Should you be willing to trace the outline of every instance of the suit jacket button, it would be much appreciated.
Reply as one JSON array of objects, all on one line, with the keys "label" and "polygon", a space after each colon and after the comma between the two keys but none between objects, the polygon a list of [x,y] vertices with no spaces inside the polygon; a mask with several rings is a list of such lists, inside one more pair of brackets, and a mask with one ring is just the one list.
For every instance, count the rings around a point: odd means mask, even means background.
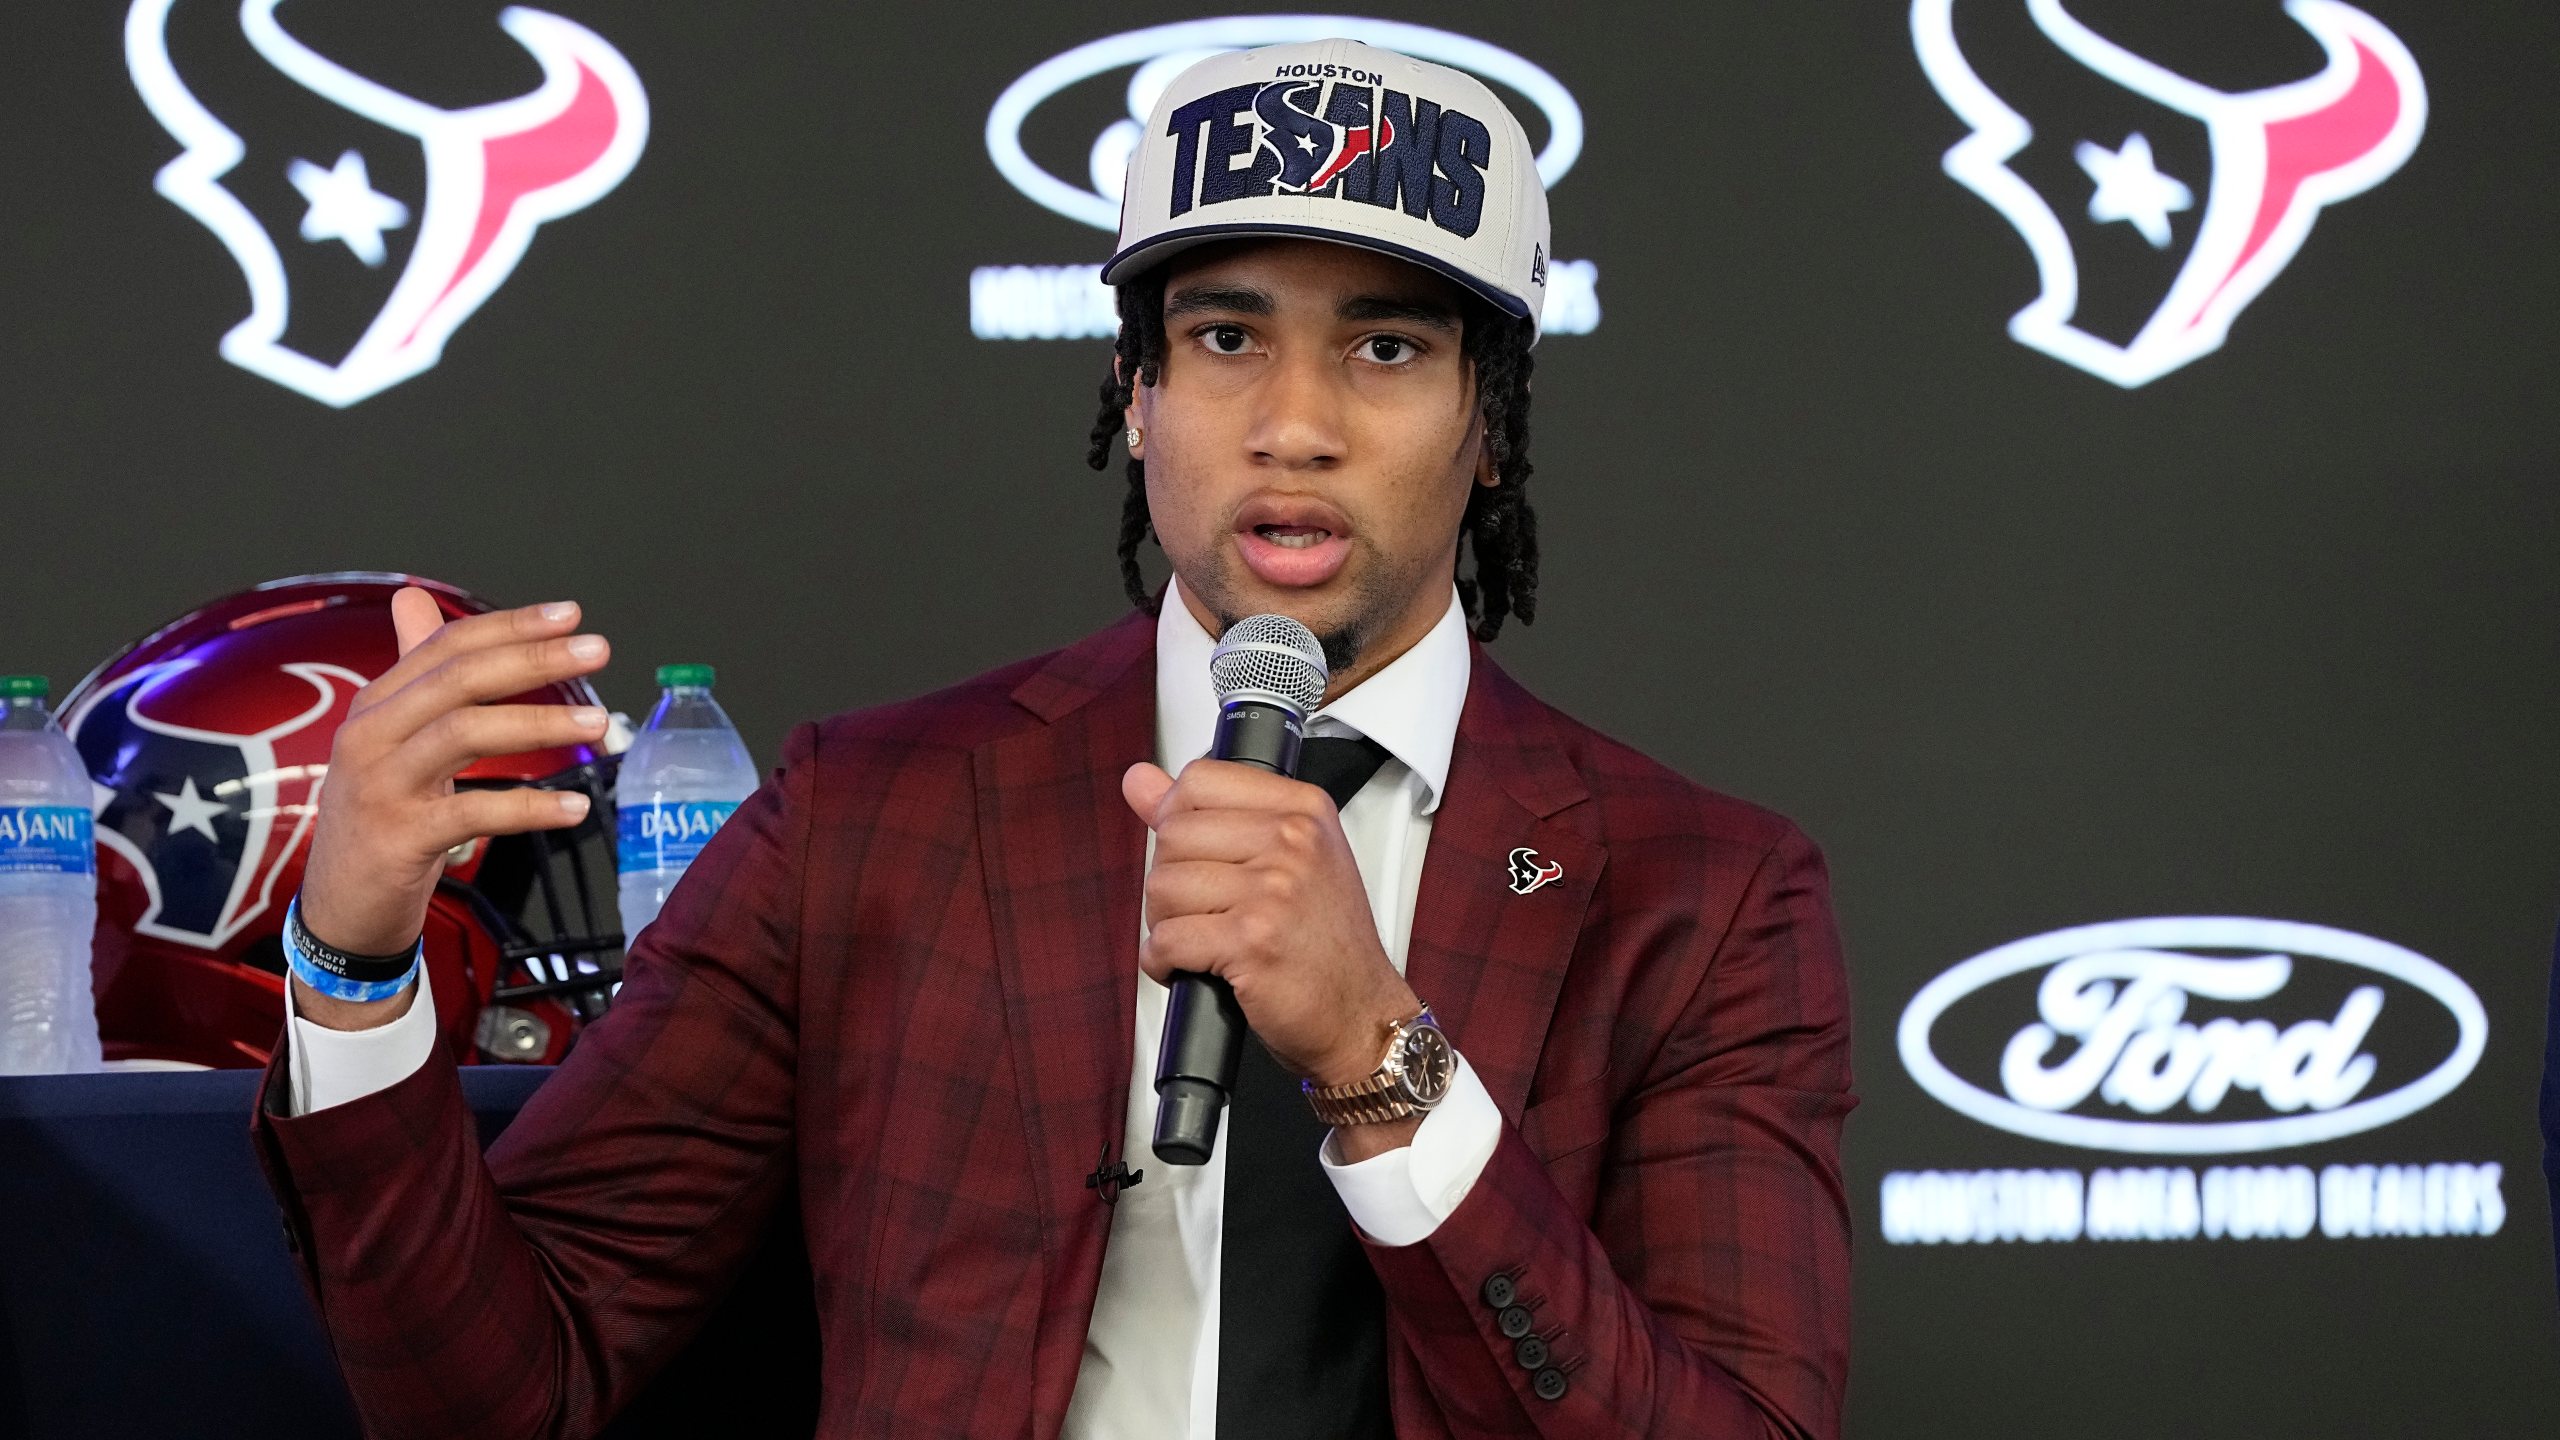
[{"label": "suit jacket button", "polygon": [[1500,1309],[1510,1306],[1516,1297],[1516,1288],[1512,1279],[1506,1274],[1496,1273],[1485,1281],[1481,1291],[1484,1302],[1491,1308]]},{"label": "suit jacket button", "polygon": [[1516,1340],[1528,1334],[1532,1325],[1532,1317],[1527,1309],[1514,1305],[1500,1311],[1497,1317],[1498,1329],[1507,1338]]},{"label": "suit jacket button", "polygon": [[1549,1368],[1538,1370],[1533,1378],[1533,1391],[1541,1400],[1552,1401],[1560,1399],[1568,1389],[1567,1379],[1560,1370]]},{"label": "suit jacket button", "polygon": [[1519,1338],[1515,1350],[1515,1357],[1522,1368],[1534,1371],[1546,1365],[1549,1358],[1549,1348],[1545,1340],[1535,1335]]}]

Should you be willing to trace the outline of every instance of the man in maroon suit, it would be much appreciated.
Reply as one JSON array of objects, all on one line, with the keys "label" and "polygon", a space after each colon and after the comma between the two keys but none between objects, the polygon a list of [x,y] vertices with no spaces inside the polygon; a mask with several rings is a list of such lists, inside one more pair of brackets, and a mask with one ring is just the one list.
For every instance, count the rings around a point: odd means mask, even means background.
[{"label": "man in maroon suit", "polygon": [[[1022,1437],[1836,1435],[1845,1380],[1849,1239],[1837,1144],[1850,1099],[1846,989],[1817,850],[1783,819],[1704,790],[1532,699],[1482,652],[1508,612],[1531,618],[1537,577],[1526,451],[1527,378],[1548,254],[1545,199],[1518,124],[1469,77],[1335,40],[1210,58],[1171,82],[1132,165],[1114,282],[1124,318],[1094,458],[1118,435],[1132,457],[1121,561],[1141,613],[1075,645],[919,700],[800,727],[773,779],[722,828],[631,952],[620,997],[484,1160],[409,966],[442,854],[467,838],[574,824],[581,797],[452,788],[472,757],[601,736],[600,713],[487,703],[606,663],[567,603],[438,624],[421,595],[394,602],[404,658],[363,693],[337,740],[305,888],[288,931],[294,1011],[255,1124],[308,1277],[367,1425],[382,1436],[591,1434],[689,1335],[741,1263],[785,1185],[796,1185],[821,1315],[824,1434]],[[1210,760],[1210,637],[1265,610],[1305,622],[1332,665],[1300,780]],[[1115,1171],[1146,1144],[1167,975],[1222,975],[1256,1034],[1210,1163]],[[1152,532],[1175,572],[1160,602],[1136,582],[1135,548]]]}]

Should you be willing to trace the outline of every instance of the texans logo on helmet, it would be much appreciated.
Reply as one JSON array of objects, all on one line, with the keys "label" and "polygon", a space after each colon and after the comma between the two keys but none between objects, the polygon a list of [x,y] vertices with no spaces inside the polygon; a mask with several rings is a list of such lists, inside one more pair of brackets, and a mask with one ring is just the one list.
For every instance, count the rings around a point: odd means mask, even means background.
[{"label": "texans logo on helmet", "polygon": [[2426,90],[2410,52],[2380,21],[2337,0],[2285,0],[2284,13],[2316,42],[2326,61],[2317,73],[2273,87],[2225,92],[2184,76],[2097,33],[2055,0],[1945,0],[1914,0],[1910,24],[1921,65],[1940,95],[1973,132],[1945,153],[1945,171],[1994,207],[2024,239],[2035,262],[2040,292],[2008,325],[2017,341],[2129,389],[2143,385],[2221,347],[2235,318],[2286,268],[2324,207],[2367,190],[2393,174],[2414,150],[2425,122]]},{"label": "texans logo on helmet", "polygon": [[[517,6],[503,11],[496,22],[541,65],[543,83],[518,98],[456,110],[429,105],[340,66],[284,30],[271,0],[136,0],[126,17],[125,50],[132,79],[150,112],[184,149],[158,172],[154,187],[219,237],[247,281],[251,311],[221,339],[220,353],[234,364],[332,406],[348,406],[436,365],[447,339],[510,275],[540,224],[583,208],[612,190],[630,170],[646,141],[648,102],[630,65],[600,36],[559,16]],[[234,112],[227,123],[199,95],[222,97]]]},{"label": "texans logo on helmet", "polygon": [[312,690],[309,706],[256,734],[234,734],[187,724],[172,692],[191,662],[176,661],[142,668],[83,701],[63,722],[93,781],[97,841],[132,864],[150,900],[136,927],[142,933],[208,949],[217,948],[283,898],[272,894],[279,872],[311,822],[335,727],[319,723],[344,711],[366,679],[350,670],[327,664],[292,664],[280,667]]},{"label": "texans logo on helmet", "polygon": [[1519,846],[1510,852],[1508,862],[1511,889],[1515,894],[1526,895],[1560,878],[1564,872],[1561,863],[1543,859],[1533,848]]},{"label": "texans logo on helmet", "polygon": [[[1168,213],[1178,217],[1200,206],[1284,192],[1394,207],[1461,237],[1472,236],[1481,222],[1493,146],[1490,129],[1476,117],[1379,84],[1377,75],[1343,69],[1341,76],[1287,77],[1210,93],[1181,106],[1170,117],[1168,134],[1177,141]],[[1288,66],[1292,70],[1343,68]]]}]

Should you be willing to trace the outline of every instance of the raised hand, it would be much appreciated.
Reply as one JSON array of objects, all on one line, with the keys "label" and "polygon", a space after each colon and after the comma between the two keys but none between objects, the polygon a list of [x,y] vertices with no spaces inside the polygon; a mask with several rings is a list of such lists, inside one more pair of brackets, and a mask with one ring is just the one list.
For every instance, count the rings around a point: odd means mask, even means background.
[{"label": "raised hand", "polygon": [[[599,707],[491,702],[601,670],[611,650],[602,636],[574,633],[581,610],[568,601],[445,620],[430,594],[411,586],[392,597],[401,659],[357,694],[335,737],[301,892],[302,921],[318,940],[360,954],[392,954],[417,941],[448,850],[476,838],[568,827],[587,816],[587,796],[532,788],[457,789],[455,774],[486,757],[602,740],[610,717]],[[361,1005],[324,996],[294,981],[297,1013],[336,1029],[361,1029],[389,1022],[407,1009],[414,992]]]}]

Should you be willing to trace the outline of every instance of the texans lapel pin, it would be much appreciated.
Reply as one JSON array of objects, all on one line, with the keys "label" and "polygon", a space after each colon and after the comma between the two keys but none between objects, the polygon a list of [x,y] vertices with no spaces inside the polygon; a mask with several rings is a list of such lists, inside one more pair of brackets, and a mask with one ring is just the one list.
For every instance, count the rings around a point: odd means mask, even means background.
[{"label": "texans lapel pin", "polygon": [[1509,857],[1510,888],[1515,894],[1526,895],[1562,877],[1563,869],[1561,863],[1543,859],[1532,847],[1518,847],[1511,851]]}]

